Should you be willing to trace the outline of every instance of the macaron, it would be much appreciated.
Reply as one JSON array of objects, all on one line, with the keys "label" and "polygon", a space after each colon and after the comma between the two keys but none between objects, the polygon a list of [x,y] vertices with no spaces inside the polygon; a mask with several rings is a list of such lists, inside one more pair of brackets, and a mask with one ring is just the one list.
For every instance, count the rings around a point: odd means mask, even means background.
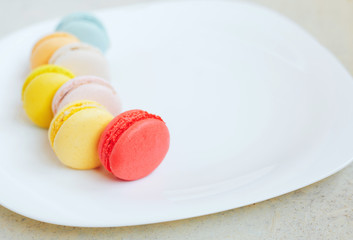
[{"label": "macaron", "polygon": [[117,116],[107,125],[100,138],[98,148],[99,157],[102,164],[107,170],[120,179],[129,181],[139,179],[148,175],[157,168],[167,154],[169,147],[170,137],[168,129],[164,121],[158,116],[154,115],[142,110],[130,110]]},{"label": "macaron", "polygon": [[80,100],[90,100],[95,101],[102,105],[114,116],[118,115],[121,111],[121,104],[120,99],[114,89],[110,84],[110,83],[101,78],[94,76],[81,76],[72,79],[68,81],[59,88],[56,93],[53,99],[52,104],[52,111],[55,115],[59,111],[66,105],[72,102]]},{"label": "macaron", "polygon": [[24,83],[22,89],[22,93],[23,107],[25,111],[28,116],[32,121],[34,123],[40,127],[48,128],[53,116],[51,107],[53,98],[57,90],[66,82],[73,78],[74,78],[74,74],[70,71],[62,67],[54,65],[45,65],[39,67],[35,69],[29,74]]},{"label": "macaron", "polygon": [[101,77],[109,80],[109,68],[108,63],[102,52],[97,48],[87,44],[79,42],[75,42],[63,46],[55,51],[55,52],[51,57],[48,64],[52,64],[59,65],[65,67],[73,72],[76,76],[89,75],[93,75]]},{"label": "macaron", "polygon": [[77,101],[66,106],[55,116],[50,125],[48,135],[50,143],[59,160],[65,165],[71,168],[78,169],[92,169],[100,166],[97,148],[100,136],[105,127],[114,117],[101,105],[93,101]]},{"label": "macaron", "polygon": [[58,32],[57,32],[46,36],[40,39],[34,46],[32,50],[31,57],[31,68],[33,69],[41,65],[48,64],[49,61],[52,55],[56,50],[65,45],[71,43],[75,42],[79,42],[78,38],[68,33]]},{"label": "macaron", "polygon": [[109,40],[107,32],[104,27],[101,21],[93,15],[88,13],[82,12],[73,13],[68,15],[62,19],[56,28],[56,31],[65,32],[71,33],[80,39],[80,41],[90,44],[98,48],[105,53],[109,46]]}]

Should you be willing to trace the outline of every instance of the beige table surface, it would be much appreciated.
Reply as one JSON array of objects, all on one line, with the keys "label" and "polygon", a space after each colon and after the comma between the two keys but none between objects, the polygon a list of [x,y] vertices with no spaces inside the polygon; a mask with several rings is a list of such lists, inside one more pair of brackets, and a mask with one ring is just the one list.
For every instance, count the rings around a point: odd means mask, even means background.
[{"label": "beige table surface", "polygon": [[[253,239],[353,239],[353,166],[352,164],[340,172],[328,178],[310,186],[274,199],[237,209],[201,217],[164,223],[140,226],[115,228],[76,228],[53,225],[32,220],[12,212],[0,205],[0,239],[140,239]],[[312,34],[320,42],[336,55],[349,71],[353,75],[353,0],[249,0],[269,7],[291,18]],[[0,0],[0,37],[31,24],[79,10],[91,10],[137,3],[143,0],[62,0],[58,1],[36,0]]]}]

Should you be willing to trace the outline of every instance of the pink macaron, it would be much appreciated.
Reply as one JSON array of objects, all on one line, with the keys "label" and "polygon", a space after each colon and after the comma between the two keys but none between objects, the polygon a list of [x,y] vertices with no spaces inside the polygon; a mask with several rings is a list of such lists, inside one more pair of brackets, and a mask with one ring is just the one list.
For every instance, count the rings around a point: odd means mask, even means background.
[{"label": "pink macaron", "polygon": [[54,115],[62,109],[63,107],[72,102],[80,100],[89,100],[97,102],[102,105],[114,116],[118,115],[121,111],[121,103],[120,99],[118,95],[110,83],[99,77],[93,76],[81,76],[72,79],[68,81],[59,88],[54,97],[52,103],[52,110]]}]

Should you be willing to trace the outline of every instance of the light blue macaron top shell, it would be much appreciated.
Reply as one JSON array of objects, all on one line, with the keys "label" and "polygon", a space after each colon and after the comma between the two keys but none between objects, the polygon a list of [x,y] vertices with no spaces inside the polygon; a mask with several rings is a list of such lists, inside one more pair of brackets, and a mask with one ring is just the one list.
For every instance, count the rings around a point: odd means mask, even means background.
[{"label": "light blue macaron top shell", "polygon": [[107,32],[104,27],[100,20],[91,14],[82,12],[73,13],[68,15],[61,20],[56,29],[56,31],[61,32],[66,32],[74,35],[78,38],[83,42],[90,44],[98,48],[105,53],[109,46],[109,40]]}]

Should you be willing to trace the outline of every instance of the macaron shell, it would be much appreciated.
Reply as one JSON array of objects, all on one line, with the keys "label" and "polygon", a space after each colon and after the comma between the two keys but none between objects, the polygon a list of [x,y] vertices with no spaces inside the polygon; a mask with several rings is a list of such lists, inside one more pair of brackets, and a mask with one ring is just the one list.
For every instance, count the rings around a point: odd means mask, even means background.
[{"label": "macaron shell", "polygon": [[66,120],[58,131],[54,139],[53,148],[57,156],[64,165],[76,169],[90,169],[98,167],[100,163],[98,156],[97,148],[99,139],[102,132],[108,123],[112,120],[113,116],[106,110],[98,108],[91,108],[89,109],[81,110]]},{"label": "macaron shell", "polygon": [[88,12],[75,12],[70,14],[69,14],[64,17],[57,26],[56,31],[60,31],[66,24],[71,23],[75,21],[79,21],[81,20],[89,22],[98,26],[99,28],[104,29],[104,27],[100,20],[92,14]]},{"label": "macaron shell", "polygon": [[113,149],[115,144],[121,135],[130,127],[135,123],[142,120],[152,118],[156,118],[159,120],[164,121],[159,117],[142,110],[137,109],[133,109],[124,112],[115,117],[107,126],[101,136],[98,147],[99,156],[103,166],[111,173],[109,158]]},{"label": "macaron shell", "polygon": [[59,36],[48,38],[43,41],[39,40],[39,43],[36,44],[32,51],[31,58],[31,68],[33,69],[39,66],[44,64],[48,64],[49,60],[56,50],[65,45],[71,43],[75,42],[79,42],[79,41],[75,36],[71,35],[59,35]]},{"label": "macaron shell", "polygon": [[48,138],[51,146],[53,146],[54,141],[57,133],[58,131],[68,118],[69,118],[78,112],[82,110],[86,110],[92,108],[100,108],[104,109],[104,107],[96,102],[92,101],[78,101],[69,104],[59,112],[57,113],[51,122],[48,132]]},{"label": "macaron shell", "polygon": [[106,31],[93,22],[92,21],[88,21],[84,19],[73,19],[73,20],[64,24],[58,26],[57,31],[61,31],[70,33],[74,35],[80,39],[80,41],[90,44],[98,48],[104,53],[108,49],[109,45],[109,40]]},{"label": "macaron shell", "polygon": [[35,44],[32,49],[32,53],[37,50],[37,47],[41,45],[44,42],[51,39],[58,38],[71,38],[78,39],[75,36],[68,33],[62,32],[54,32],[39,39]]},{"label": "macaron shell", "polygon": [[97,51],[93,50],[86,49],[78,50],[71,51],[67,49],[62,49],[66,47],[65,46],[62,48],[57,50],[49,61],[49,63],[61,66],[66,68],[70,70],[77,76],[92,75],[104,78],[105,79],[109,79],[109,65],[103,54]]},{"label": "macaron shell", "polygon": [[170,139],[169,131],[164,122],[156,119],[144,119],[146,120],[139,121],[135,123],[123,133],[114,146],[109,159],[110,163],[110,167],[113,174],[120,179],[125,180],[136,180],[144,177],[151,173],[162,161],[168,152]]},{"label": "macaron shell", "polygon": [[52,100],[56,92],[66,81],[71,79],[67,76],[62,74],[52,73],[45,73],[33,79],[27,86],[24,92],[23,97],[23,106],[29,118],[37,125],[44,128],[48,128],[53,117],[51,106]]},{"label": "macaron shell", "polygon": [[80,100],[90,100],[95,101],[107,108],[108,111],[114,116],[118,115],[121,111],[121,104],[120,99],[117,94],[110,89],[104,86],[97,84],[92,83],[90,84],[82,85],[73,90],[66,94],[62,101],[58,104],[57,111],[59,111],[66,105],[72,102]]},{"label": "macaron shell", "polygon": [[31,81],[37,77],[42,74],[49,73],[55,73],[65,75],[70,78],[74,78],[75,77],[73,73],[70,71],[66,69],[56,65],[43,65],[35,69],[27,76],[22,88],[22,99],[23,101],[23,96],[26,89],[28,85]]}]

